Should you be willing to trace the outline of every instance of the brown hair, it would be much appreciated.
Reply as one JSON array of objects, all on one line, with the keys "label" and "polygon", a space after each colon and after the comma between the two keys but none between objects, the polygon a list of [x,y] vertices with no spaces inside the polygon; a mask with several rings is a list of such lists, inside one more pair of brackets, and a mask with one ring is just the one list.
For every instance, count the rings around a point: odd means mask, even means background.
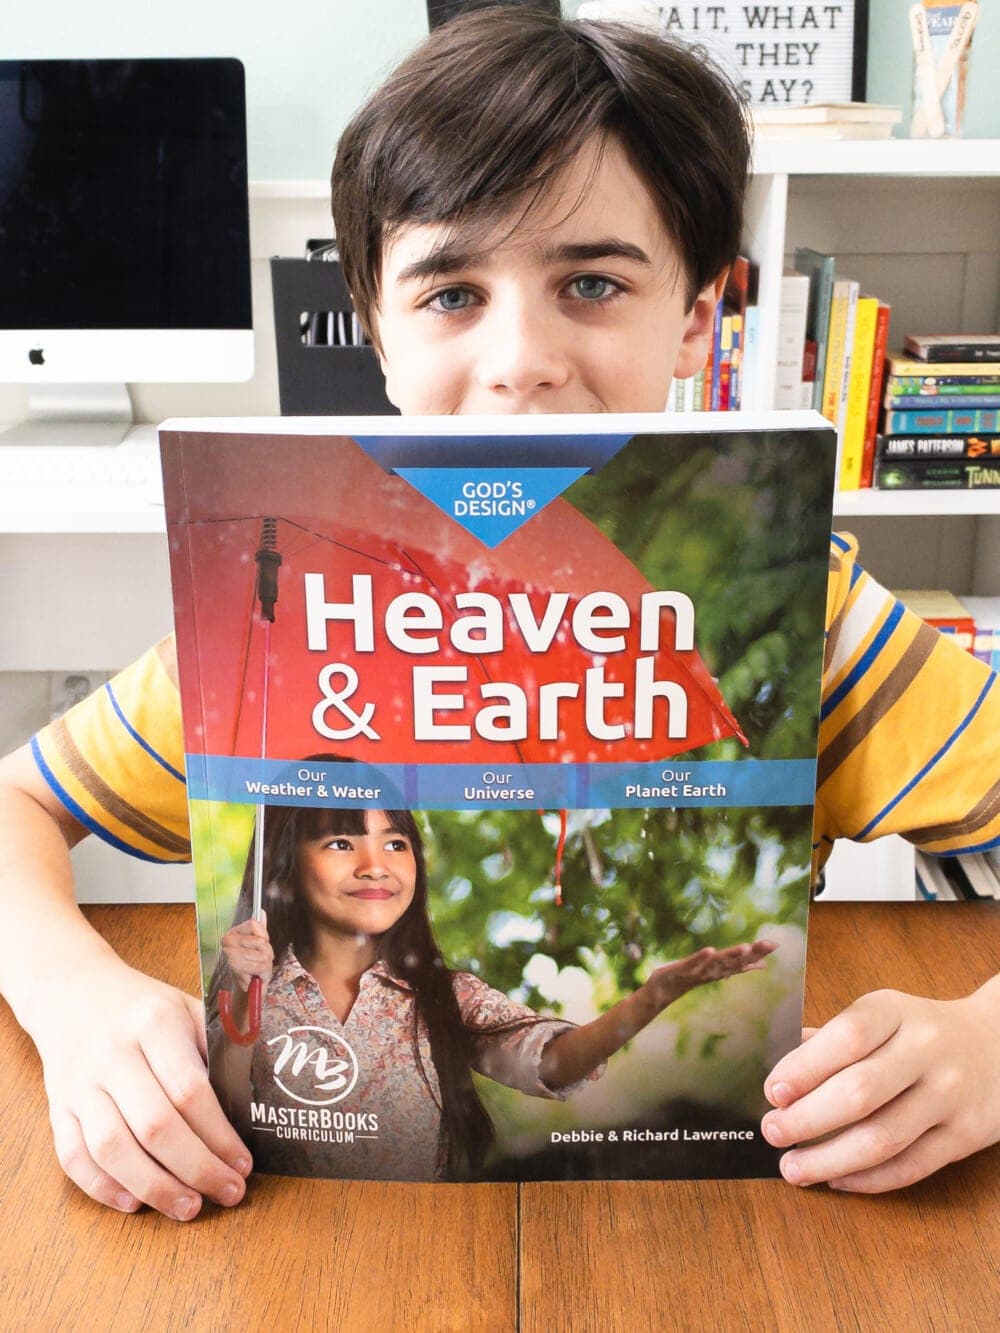
[{"label": "brown hair", "polygon": [[436,30],[396,69],[354,117],[340,139],[332,174],[332,206],[342,269],[360,318],[370,332],[378,305],[383,247],[400,227],[446,220],[492,227],[520,204],[526,213],[551,180],[592,136],[617,138],[656,202],[664,225],[677,248],[686,275],[688,305],[732,261],[738,251],[749,162],[749,137],[742,104],[733,86],[701,50],[683,46],[631,25],[564,20],[541,12],[500,7],[462,15]]}]

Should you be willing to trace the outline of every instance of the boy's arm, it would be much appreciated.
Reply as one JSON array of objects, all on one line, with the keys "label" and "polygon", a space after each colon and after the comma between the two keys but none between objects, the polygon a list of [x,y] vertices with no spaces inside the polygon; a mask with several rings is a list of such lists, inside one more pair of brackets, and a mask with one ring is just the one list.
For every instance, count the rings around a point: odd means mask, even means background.
[{"label": "boy's arm", "polygon": [[241,1198],[250,1156],[223,1115],[206,1078],[201,1005],[192,998],[127,966],[89,925],[75,904],[69,849],[85,832],[46,785],[27,746],[0,760],[0,918],[4,923],[5,947],[0,952],[0,990],[41,1054],[57,1156],[65,1172],[97,1201],[132,1212],[144,1202],[169,1215],[187,1220],[199,1210],[202,1194],[226,1204]]},{"label": "boy's arm", "polygon": [[[1000,974],[965,999],[940,1002],[887,990],[864,995],[780,1061],[765,1082],[765,1093],[775,1107],[762,1121],[764,1136],[777,1147],[806,1143],[783,1156],[780,1167],[786,1179],[801,1186],[828,1180],[834,1187],[859,1192],[877,1192],[909,1185],[953,1161],[1000,1141]],[[809,1142],[827,1134],[822,1144]]]}]

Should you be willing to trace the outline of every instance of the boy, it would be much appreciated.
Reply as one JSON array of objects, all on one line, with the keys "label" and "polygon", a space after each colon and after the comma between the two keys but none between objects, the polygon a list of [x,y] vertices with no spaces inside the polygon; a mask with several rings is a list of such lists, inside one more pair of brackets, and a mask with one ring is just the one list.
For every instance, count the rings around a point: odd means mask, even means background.
[{"label": "boy", "polygon": [[[389,395],[404,413],[662,411],[671,377],[694,374],[705,359],[715,303],[739,242],[749,148],[740,108],[730,89],[695,57],[642,32],[493,9],[457,20],[434,33],[368,102],[342,137],[333,176],[334,219],[345,275],[385,369]],[[145,1202],[180,1220],[196,1214],[203,1195],[226,1204],[241,1198],[250,1159],[216,1104],[204,1072],[200,1005],[125,967],[75,910],[66,846],[91,829],[141,855],[177,860],[187,849],[182,747],[171,643],[167,641],[4,763],[0,817],[6,854],[0,889],[8,937],[0,981],[43,1058],[58,1158],[71,1178],[96,1199],[130,1212]],[[1000,691],[987,671],[908,614],[858,569],[850,540],[833,540],[817,817],[819,860],[837,834],[865,837],[900,830],[934,851],[1000,842],[996,739],[1000,731]],[[902,1185],[1000,1138],[1000,977],[966,999],[946,1004],[885,992],[865,997],[782,1060],[768,1078],[764,1134],[777,1146],[826,1139],[784,1154],[782,1171],[795,1184],[827,1180],[846,1189],[879,1190]],[[75,1002],[69,1011],[58,983],[72,976]]]}]

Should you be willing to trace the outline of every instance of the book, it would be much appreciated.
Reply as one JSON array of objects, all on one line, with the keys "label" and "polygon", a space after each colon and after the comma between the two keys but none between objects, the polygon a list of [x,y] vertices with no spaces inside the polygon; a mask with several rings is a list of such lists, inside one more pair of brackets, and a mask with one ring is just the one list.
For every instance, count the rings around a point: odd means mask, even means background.
[{"label": "book", "polygon": [[901,602],[940,632],[953,636],[960,647],[971,653],[974,645],[975,625],[973,617],[965,603],[947,589],[903,589],[893,591],[893,595]]},{"label": "book", "polygon": [[940,395],[978,396],[984,394],[1000,394],[1000,374],[994,375],[952,376],[924,376],[890,375],[886,381],[886,393],[896,395],[916,395],[922,400],[928,397],[935,399]]},{"label": "book", "polygon": [[878,436],[878,455],[883,458],[987,458],[1000,457],[1000,435],[956,434],[945,435],[892,434]]},{"label": "book", "polygon": [[921,379],[932,377],[939,382],[942,377],[958,378],[967,382],[981,382],[980,377],[987,375],[993,377],[987,363],[973,360],[960,360],[932,363],[910,357],[906,357],[895,351],[888,359],[888,374],[892,377],[916,377]]},{"label": "book", "polygon": [[1000,486],[1000,462],[965,458],[948,459],[880,457],[876,459],[874,485],[881,489],[994,489]]},{"label": "book", "polygon": [[[835,437],[808,417],[773,414],[762,429],[730,413],[733,426],[671,433],[647,417],[375,418],[168,422],[160,428],[212,1082],[263,1171],[317,1176],[425,1180],[628,1178],[777,1175],[778,1154],[759,1135],[763,1079],[776,1057],[799,1041]],[[735,969],[728,947],[748,944],[765,969],[695,987],[646,1026],[616,1027],[622,1044],[606,1063],[559,1077],[558,1042],[639,990],[662,1008],[662,967],[677,960],[693,981],[702,945]],[[361,975],[345,990],[337,970],[311,971],[317,949],[349,940]],[[240,973],[240,940],[265,939],[273,955]]]},{"label": "book", "polygon": [[826,255],[805,246],[795,250],[794,265],[796,271],[807,274],[809,281],[809,300],[806,324],[806,338],[815,344],[815,364],[811,405],[817,410],[821,410],[823,399],[823,373],[825,369],[828,334],[835,268],[835,258],[831,255]]},{"label": "book", "polygon": [[785,107],[766,107],[755,105],[752,109],[753,127],[756,138],[784,137],[803,138],[883,139],[891,137],[893,126],[901,121],[903,112],[897,107],[860,102],[816,103]]},{"label": "book", "polygon": [[904,340],[904,350],[912,356],[926,363],[1000,363],[1000,334],[977,334],[973,335],[907,335]]},{"label": "book", "polygon": [[843,442],[838,483],[840,490],[857,490],[861,484],[870,392],[879,308],[879,301],[876,297],[862,296],[857,299],[855,327],[850,363],[848,391],[843,430]]},{"label": "book", "polygon": [[954,394],[937,393],[933,395],[922,393],[910,394],[893,392],[890,388],[885,395],[884,405],[887,409],[899,411],[926,410],[930,407],[936,410],[947,410],[952,409],[974,411],[1000,408],[1000,393]]},{"label": "book", "polygon": [[842,102],[818,102],[786,107],[753,106],[751,114],[755,126],[772,124],[781,125],[792,123],[800,124],[829,123],[883,123],[891,126],[900,122],[902,118],[901,109],[895,106],[862,101],[846,101]]},{"label": "book", "polygon": [[822,413],[833,425],[838,426],[840,420],[839,413],[844,394],[845,365],[849,369],[848,334],[849,322],[853,328],[852,310],[856,305],[859,284],[847,278],[837,278],[834,283],[827,340],[827,350],[823,378],[823,394]]},{"label": "book", "polygon": [[883,434],[954,434],[967,432],[988,433],[1000,433],[1000,411],[993,409],[942,409],[932,406],[924,408],[901,411],[887,411],[883,418]]},{"label": "book", "polygon": [[886,301],[879,301],[872,361],[872,369],[862,457],[862,473],[859,486],[869,489],[873,484],[874,463],[882,387],[885,371],[889,327],[892,307]]},{"label": "book", "polygon": [[802,407],[803,359],[809,297],[809,280],[806,275],[786,270],[781,280],[781,297],[776,354],[774,405],[778,410],[794,410]]},{"label": "book", "polygon": [[963,595],[962,600],[975,622],[974,655],[996,671],[1000,670],[1000,596]]}]

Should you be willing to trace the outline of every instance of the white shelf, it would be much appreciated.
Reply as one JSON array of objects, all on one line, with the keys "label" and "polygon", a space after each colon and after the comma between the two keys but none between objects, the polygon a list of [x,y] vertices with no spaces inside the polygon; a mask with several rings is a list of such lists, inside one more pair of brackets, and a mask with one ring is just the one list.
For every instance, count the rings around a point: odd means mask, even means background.
[{"label": "white shelf", "polygon": [[937,177],[1000,177],[1000,139],[982,139],[925,141],[898,139],[869,141],[768,138],[756,142],[752,170],[759,175],[829,175]]},{"label": "white shelf", "polygon": [[834,498],[834,515],[840,517],[949,516],[1000,515],[1000,490],[910,490],[888,491],[872,489],[853,491],[839,491]]}]

